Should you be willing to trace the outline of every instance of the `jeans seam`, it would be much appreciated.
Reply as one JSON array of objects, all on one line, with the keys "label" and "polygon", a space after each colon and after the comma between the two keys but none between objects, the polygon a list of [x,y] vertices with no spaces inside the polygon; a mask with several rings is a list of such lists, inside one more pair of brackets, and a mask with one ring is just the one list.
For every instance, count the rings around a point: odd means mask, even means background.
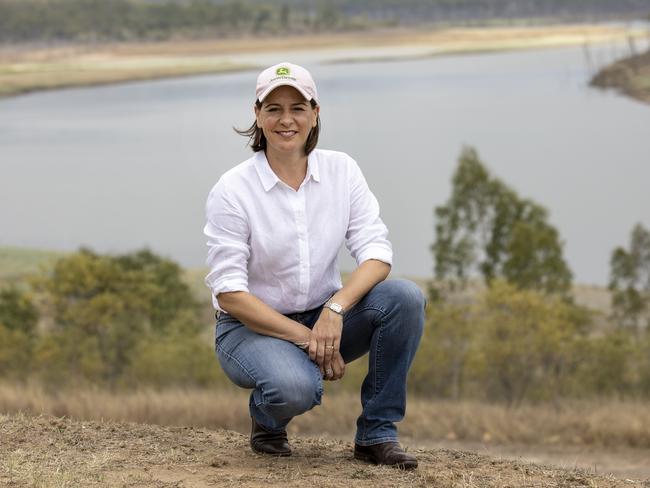
[{"label": "jeans seam", "polygon": [[377,395],[378,391],[378,369],[377,365],[379,361],[379,357],[381,352],[382,340],[384,322],[384,318],[383,314],[382,317],[379,328],[378,332],[377,345],[377,349],[375,355],[374,370],[375,374],[373,376],[373,395],[371,399],[369,399],[366,405],[370,405]]},{"label": "jeans seam", "polygon": [[[222,347],[217,343],[216,346],[218,353],[219,351],[223,354],[230,360],[239,366],[246,376],[250,378],[255,385],[255,389],[257,386],[257,382],[253,376],[243,364],[235,357],[228,352]],[[263,388],[260,387],[261,395],[264,399],[264,393]]]},{"label": "jeans seam", "polygon": [[[381,349],[382,339],[382,335],[384,327],[384,323],[387,313],[384,309],[375,306],[369,305],[355,312],[351,317],[355,316],[359,313],[369,310],[374,310],[381,313],[381,319],[378,332],[377,345],[377,350],[375,356],[373,383],[373,395],[364,406],[364,409],[370,405],[377,396],[378,383],[377,378],[378,369],[377,366]],[[362,443],[366,441],[367,425],[366,419],[362,417],[363,429],[363,435],[361,438]]]},{"label": "jeans seam", "polygon": [[315,368],[312,368],[314,369],[318,387],[317,388],[317,392],[318,396],[319,404],[322,403],[322,397],[324,393],[324,388],[322,378],[319,371]]}]

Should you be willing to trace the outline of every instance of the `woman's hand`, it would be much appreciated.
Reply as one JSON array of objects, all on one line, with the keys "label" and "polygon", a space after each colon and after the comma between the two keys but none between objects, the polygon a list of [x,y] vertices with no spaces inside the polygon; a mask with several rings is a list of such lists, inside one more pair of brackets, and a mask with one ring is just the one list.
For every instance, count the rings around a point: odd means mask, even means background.
[{"label": "woman's hand", "polygon": [[343,324],[343,320],[342,316],[332,311],[324,307],[311,332],[309,347],[309,358],[316,363],[324,374],[325,379],[329,379],[333,375],[334,369],[332,363],[333,357],[340,356],[339,351]]},{"label": "woman's hand", "polygon": [[340,353],[341,352],[336,351],[333,355],[331,363],[331,374],[329,375],[325,371],[324,379],[330,381],[335,381],[342,378],[345,372],[345,363]]}]

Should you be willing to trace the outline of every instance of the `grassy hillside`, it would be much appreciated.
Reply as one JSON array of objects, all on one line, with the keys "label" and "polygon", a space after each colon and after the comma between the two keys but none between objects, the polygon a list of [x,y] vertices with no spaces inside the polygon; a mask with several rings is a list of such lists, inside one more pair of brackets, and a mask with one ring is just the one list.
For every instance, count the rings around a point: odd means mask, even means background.
[{"label": "grassy hillside", "polygon": [[26,275],[36,273],[49,266],[66,253],[61,252],[31,249],[15,247],[0,247],[0,281],[11,281],[19,279]]},{"label": "grassy hillside", "polygon": [[83,422],[48,416],[0,416],[0,485],[49,487],[72,486],[205,487],[211,486],[266,487],[339,487],[360,486],[389,487],[397,486],[476,487],[597,487],[602,488],[647,486],[640,482],[595,475],[575,469],[568,470],[496,459],[467,452],[443,449],[415,449],[421,465],[418,470],[408,472],[373,466],[352,459],[352,445],[346,442],[312,438],[292,438],[293,457],[279,459],[255,454],[249,449],[247,436],[232,431],[185,427],[168,427],[100,421]]}]

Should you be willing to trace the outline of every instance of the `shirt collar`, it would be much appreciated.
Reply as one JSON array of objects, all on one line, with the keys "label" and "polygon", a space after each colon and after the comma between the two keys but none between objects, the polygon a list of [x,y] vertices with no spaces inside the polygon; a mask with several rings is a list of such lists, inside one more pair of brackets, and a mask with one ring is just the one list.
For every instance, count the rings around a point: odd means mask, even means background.
[{"label": "shirt collar", "polygon": [[308,165],[306,178],[309,179],[310,177],[316,182],[320,182],[319,167],[318,162],[318,158],[314,149],[308,156]]},{"label": "shirt collar", "polygon": [[280,181],[276,174],[274,173],[269,164],[265,155],[264,151],[259,151],[255,153],[255,167],[264,189],[267,192]]},{"label": "shirt collar", "polygon": [[[267,192],[279,182],[281,181],[271,168],[265,155],[264,151],[258,151],[255,155],[255,167],[264,189]],[[320,182],[318,159],[314,151],[312,151],[308,157],[308,165],[306,177],[306,180],[312,179],[317,182]]]}]

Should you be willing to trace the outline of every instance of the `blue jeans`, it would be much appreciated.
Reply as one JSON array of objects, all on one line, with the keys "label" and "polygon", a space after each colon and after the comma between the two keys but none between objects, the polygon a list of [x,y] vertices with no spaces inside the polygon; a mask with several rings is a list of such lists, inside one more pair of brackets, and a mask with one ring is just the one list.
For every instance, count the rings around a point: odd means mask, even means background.
[{"label": "blue jeans", "polygon": [[[344,314],[340,352],[346,364],[369,352],[369,371],[362,384],[361,391],[362,412],[357,421],[356,444],[369,445],[398,440],[395,423],[403,419],[406,405],[406,379],[423,331],[425,298],[416,284],[406,280],[387,280],[379,283],[359,302]],[[232,316],[221,313],[216,328],[216,351],[219,362],[229,378],[240,387],[253,389],[249,403],[250,414],[260,425],[272,432],[282,431],[292,418],[320,404],[323,391],[323,381],[318,366],[311,360],[306,352],[290,342],[253,332]],[[309,311],[286,315],[312,329],[323,307],[319,307]]]}]

